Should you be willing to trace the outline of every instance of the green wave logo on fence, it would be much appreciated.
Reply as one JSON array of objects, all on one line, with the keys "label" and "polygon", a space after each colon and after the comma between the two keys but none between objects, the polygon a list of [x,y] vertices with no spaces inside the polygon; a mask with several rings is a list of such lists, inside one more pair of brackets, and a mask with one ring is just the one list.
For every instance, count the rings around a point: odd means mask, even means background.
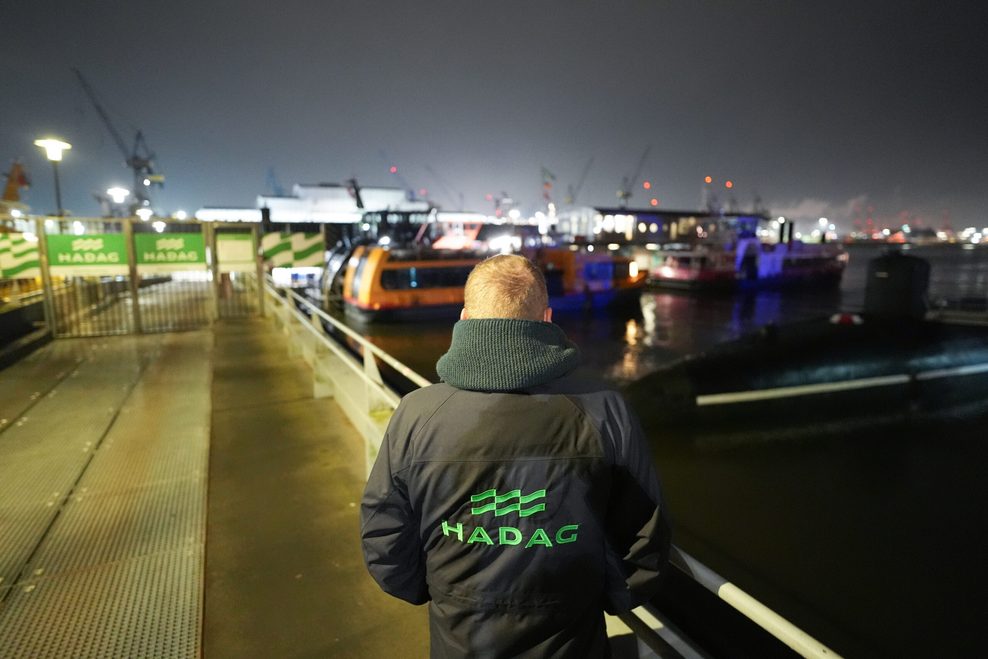
[{"label": "green wave logo on fence", "polygon": [[489,500],[489,502],[471,508],[471,515],[481,515],[492,511],[496,517],[502,516],[516,511],[520,517],[527,517],[539,512],[544,511],[546,507],[544,502],[525,507],[537,500],[546,498],[546,489],[538,490],[526,495],[522,495],[521,490],[517,489],[498,495],[495,489],[491,489],[471,496],[471,504],[478,504]]}]

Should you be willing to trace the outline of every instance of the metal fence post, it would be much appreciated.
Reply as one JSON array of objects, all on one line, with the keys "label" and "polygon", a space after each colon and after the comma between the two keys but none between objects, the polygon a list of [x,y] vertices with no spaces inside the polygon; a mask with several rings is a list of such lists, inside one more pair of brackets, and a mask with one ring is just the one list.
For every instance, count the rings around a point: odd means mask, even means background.
[{"label": "metal fence post", "polygon": [[133,328],[133,332],[138,334],[142,333],[142,328],[139,295],[139,283],[136,260],[136,252],[134,243],[133,218],[125,218],[123,221],[123,228],[128,264],[132,308]]},{"label": "metal fence post", "polygon": [[49,333],[53,337],[57,337],[57,332],[54,301],[54,292],[50,274],[47,246],[47,239],[44,218],[35,218],[35,231],[38,238],[39,258],[44,293],[43,302],[43,307],[45,318]]},{"label": "metal fence post", "polygon": [[220,319],[220,286],[217,247],[217,232],[215,223],[203,224],[207,231],[207,245],[210,253],[210,257],[208,266],[212,283],[213,314],[215,319]]},{"label": "metal fence post", "polygon": [[252,236],[255,252],[258,302],[259,316],[265,317],[265,293],[264,289],[265,277],[265,271],[263,257],[263,251],[261,247],[261,227],[259,224],[252,225]]}]

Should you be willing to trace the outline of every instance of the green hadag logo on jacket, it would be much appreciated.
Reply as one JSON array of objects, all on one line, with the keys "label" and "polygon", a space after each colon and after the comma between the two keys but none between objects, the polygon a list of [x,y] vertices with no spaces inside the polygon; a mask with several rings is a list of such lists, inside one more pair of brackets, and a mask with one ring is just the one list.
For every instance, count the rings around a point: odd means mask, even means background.
[{"label": "green hadag logo on jacket", "polygon": [[[468,535],[463,523],[451,524],[443,520],[442,531],[445,536],[454,538],[461,543],[512,546],[522,545],[525,540],[524,548],[543,547],[550,548],[554,545],[571,543],[577,540],[578,524],[564,525],[553,533],[542,528],[537,528],[531,532],[526,542],[525,534],[520,529],[509,526],[501,526],[488,532],[484,526],[476,526]],[[495,489],[490,489],[471,496],[471,516],[481,516],[491,512],[496,518],[515,513],[521,518],[526,518],[546,510],[545,500],[546,489],[538,490],[524,496],[518,488],[498,496]]]}]

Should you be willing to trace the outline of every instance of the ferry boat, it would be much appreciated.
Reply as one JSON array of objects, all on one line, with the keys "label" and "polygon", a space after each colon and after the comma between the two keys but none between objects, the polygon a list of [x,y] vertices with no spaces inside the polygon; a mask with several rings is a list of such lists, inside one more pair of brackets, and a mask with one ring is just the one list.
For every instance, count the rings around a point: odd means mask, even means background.
[{"label": "ferry boat", "polygon": [[[347,264],[343,281],[343,301],[346,312],[363,320],[404,320],[455,314],[463,305],[465,283],[473,267],[491,254],[483,251],[449,250],[420,247],[393,248],[371,245],[357,246]],[[610,307],[636,301],[645,283],[645,273],[639,270],[636,262],[629,258],[572,245],[568,247],[539,248],[527,255],[540,267],[545,275],[551,306],[556,312]]]},{"label": "ferry boat", "polygon": [[796,240],[788,242],[764,243],[755,238],[743,238],[734,245],[724,246],[713,244],[682,244],[648,245],[644,258],[650,284],[661,286],[692,288],[718,287],[723,288],[814,284],[826,286],[838,286],[848,260],[847,252],[839,245],[831,243],[811,244]]}]

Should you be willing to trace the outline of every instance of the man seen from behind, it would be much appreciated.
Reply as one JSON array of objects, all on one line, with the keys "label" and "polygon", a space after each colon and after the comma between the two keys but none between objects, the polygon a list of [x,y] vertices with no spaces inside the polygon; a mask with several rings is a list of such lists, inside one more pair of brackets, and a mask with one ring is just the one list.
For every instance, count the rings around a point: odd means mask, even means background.
[{"label": "man seen from behind", "polygon": [[449,349],[436,366],[442,382],[411,393],[403,399],[393,415],[368,482],[361,506],[363,551],[370,574],[387,593],[417,605],[429,602],[431,657],[606,657],[610,655],[602,613],[626,611],[654,595],[671,546],[668,524],[660,504],[659,482],[637,419],[618,393],[574,375],[580,353],[552,321],[543,275],[523,256],[494,256],[477,265],[466,283],[464,307]]}]

